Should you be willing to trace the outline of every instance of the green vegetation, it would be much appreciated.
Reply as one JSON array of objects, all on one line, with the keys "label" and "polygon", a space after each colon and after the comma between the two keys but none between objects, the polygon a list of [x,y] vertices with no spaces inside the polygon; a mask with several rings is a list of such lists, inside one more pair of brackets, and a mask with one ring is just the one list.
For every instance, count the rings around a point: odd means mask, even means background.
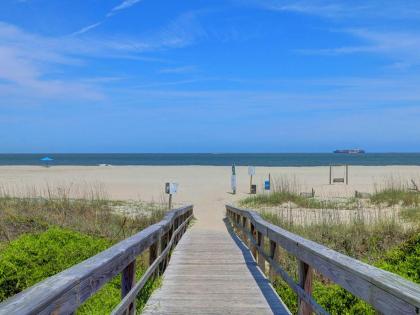
[{"label": "green vegetation", "polygon": [[[344,254],[397,274],[414,282],[420,283],[420,194],[400,185],[389,185],[373,194],[370,199],[360,204],[353,198],[343,202],[325,202],[311,198],[306,198],[299,195],[293,185],[288,185],[283,182],[280,188],[269,194],[258,195],[245,198],[240,202],[240,206],[253,207],[266,206],[260,214],[264,219],[285,229],[326,246]],[[315,272],[313,284],[313,295],[316,301],[331,314],[375,314],[374,310],[366,303],[319,274]],[[297,296],[282,279],[277,278],[274,283],[274,287],[283,300],[293,313],[297,313]],[[280,254],[280,263],[283,268],[297,281],[297,260],[283,250]],[[289,202],[294,203],[298,208],[285,209],[277,207]],[[383,205],[390,207],[396,205],[400,206],[397,211],[390,208],[383,210]],[[364,210],[362,205],[371,207]]]},{"label": "green vegetation", "polygon": [[[263,217],[274,224],[279,225],[295,233],[334,249],[340,252],[400,275],[414,282],[420,283],[420,225],[405,229],[395,222],[386,220],[372,224],[365,224],[363,221],[332,225],[321,225],[317,224],[303,227],[282,221],[279,217],[272,213],[262,213]],[[374,310],[366,303],[340,287],[332,283],[317,273],[313,285],[313,296],[317,302],[332,314],[375,314]],[[278,293],[292,312],[297,312],[297,295],[279,278],[274,285]],[[297,264],[294,258],[282,251],[280,263],[287,271],[297,279]]]},{"label": "green vegetation", "polygon": [[403,209],[400,211],[400,215],[402,219],[408,222],[420,222],[420,207],[416,207],[418,208],[409,208]]},{"label": "green vegetation", "polygon": [[280,206],[286,203],[292,203],[301,208],[314,209],[355,209],[357,205],[355,198],[350,198],[343,201],[339,201],[323,200],[315,198],[309,198],[305,196],[301,196],[298,191],[298,185],[295,180],[291,180],[287,178],[281,178],[276,180],[273,189],[270,193],[259,194],[247,197],[239,201],[239,205],[243,207]]},{"label": "green vegetation", "polygon": [[377,192],[371,196],[372,203],[377,204],[385,204],[388,206],[392,206],[400,204],[407,207],[416,206],[416,207],[420,205],[420,193],[415,191],[410,191],[405,189],[399,188],[393,188],[391,187]]},{"label": "green vegetation", "polygon": [[72,199],[65,193],[60,190],[57,194],[52,194],[47,198],[18,198],[5,195],[0,197],[0,242],[5,241],[10,241],[23,233],[27,233],[44,231],[50,226],[57,226],[74,230],[94,236],[104,237],[113,241],[121,240],[158,221],[163,217],[166,209],[150,204],[141,204],[142,209],[129,217],[120,215],[114,210],[116,206],[114,201],[110,201],[96,195],[90,198],[82,199]]},{"label": "green vegetation", "polygon": [[[313,283],[313,296],[317,303],[323,307],[328,312],[333,315],[350,314],[371,315],[375,314],[375,310],[366,303],[340,287],[337,285],[324,283],[318,279],[315,279]],[[277,292],[281,297],[283,301],[288,307],[292,314],[297,314],[297,296],[292,289],[291,290],[284,281],[278,279],[274,282],[274,286]]]},{"label": "green vegetation", "polygon": [[[44,279],[72,266],[104,250],[119,241],[162,219],[165,212],[164,208],[152,204],[132,203],[109,201],[97,194],[93,194],[87,198],[71,199],[67,190],[56,190],[58,192],[49,194],[47,198],[30,197],[18,198],[6,195],[0,196],[0,302]],[[119,275],[93,295],[78,311],[77,314],[98,314],[109,313],[120,301],[121,288]],[[160,283],[159,278],[148,282],[138,296],[136,309],[140,312],[151,293]],[[138,280],[147,268],[146,253],[138,258],[136,275]],[[130,208],[130,213],[127,217],[117,213],[122,207]]]},{"label": "green vegetation", "polygon": [[259,194],[254,196],[250,196],[240,201],[240,205],[245,207],[262,206],[272,206],[281,205],[288,202],[292,202],[298,206],[304,208],[320,209],[329,207],[334,209],[337,205],[327,201],[320,201],[316,199],[312,198],[308,198],[304,197],[292,192],[280,191],[276,191],[268,194]]},{"label": "green vegetation", "polygon": [[377,266],[388,271],[395,273],[412,281],[420,284],[420,231],[419,233],[413,234],[408,240],[391,250],[387,252],[383,258],[377,263]]},{"label": "green vegetation", "polygon": [[40,281],[76,264],[94,255],[110,246],[110,242],[104,239],[94,237],[85,235],[78,232],[53,227],[44,232],[32,234],[24,234],[4,247],[0,255],[0,300],[3,300],[35,284]]},{"label": "green vegetation", "polygon": [[377,260],[385,251],[407,239],[416,232],[419,228],[403,229],[397,221],[385,219],[370,223],[365,222],[363,218],[355,219],[349,222],[339,222],[335,223],[327,220],[325,224],[314,224],[302,226],[286,220],[274,213],[270,212],[262,212],[261,214],[264,219],[274,224],[282,227],[296,234],[324,245],[346,255],[371,263]]}]

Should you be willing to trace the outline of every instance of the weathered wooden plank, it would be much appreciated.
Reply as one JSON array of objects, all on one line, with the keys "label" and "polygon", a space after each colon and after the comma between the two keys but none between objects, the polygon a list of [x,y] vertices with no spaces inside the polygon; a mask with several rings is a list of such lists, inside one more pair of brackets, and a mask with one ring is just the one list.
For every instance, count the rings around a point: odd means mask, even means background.
[{"label": "weathered wooden plank", "polygon": [[[226,231],[207,231],[203,232],[193,226],[186,234],[175,249],[167,269],[164,274],[162,287],[155,291],[149,300],[143,314],[147,315],[154,314],[265,314],[290,314],[258,267],[255,261],[238,237],[232,236]],[[229,257],[230,263],[226,265],[225,260],[212,259],[209,263],[212,256],[219,258],[224,256]],[[243,222],[235,218],[235,222],[241,225]]]},{"label": "weathered wooden plank", "polygon": [[344,288],[350,292],[366,301],[378,310],[385,314],[417,314],[420,307],[420,286],[404,279],[396,275],[363,263],[357,260],[341,254],[326,247],[289,232],[279,227],[264,221],[256,212],[248,210],[227,206],[227,210],[245,216],[253,225],[257,230],[275,242],[300,260],[311,266],[319,272]]}]

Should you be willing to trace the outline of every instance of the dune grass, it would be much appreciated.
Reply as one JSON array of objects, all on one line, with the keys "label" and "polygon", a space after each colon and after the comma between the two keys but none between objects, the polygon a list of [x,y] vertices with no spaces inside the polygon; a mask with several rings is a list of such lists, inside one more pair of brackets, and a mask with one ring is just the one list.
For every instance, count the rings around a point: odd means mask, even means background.
[{"label": "dune grass", "polygon": [[[264,219],[287,230],[326,246],[344,254],[400,275],[412,281],[420,283],[420,241],[420,193],[409,190],[407,185],[401,185],[390,182],[382,188],[377,190],[366,203],[371,206],[368,210],[356,205],[356,201],[352,198],[340,203],[319,200],[300,196],[294,184],[285,184],[283,179],[280,187],[276,186],[272,193],[247,197],[239,202],[241,206],[253,208],[263,207],[260,213]],[[315,271],[313,286],[313,295],[316,301],[331,314],[375,314],[374,309],[366,303],[319,274]],[[297,296],[282,279],[277,278],[274,284],[275,289],[293,313],[297,313]],[[282,250],[279,256],[281,266],[297,281],[298,275],[296,258]],[[286,203],[294,203],[298,208],[284,209],[280,206]],[[398,211],[391,208],[387,216],[383,209],[399,205]],[[344,209],[352,211],[339,211],[339,209]],[[369,219],[373,215],[373,220]]]},{"label": "dune grass", "polygon": [[383,190],[375,192],[370,198],[373,204],[384,204],[388,206],[393,206],[399,204],[406,207],[415,206],[420,206],[420,192],[411,191],[404,189],[398,189],[388,188]]},{"label": "dune grass", "polygon": [[30,195],[22,197],[15,197],[4,193],[0,195],[0,242],[7,242],[12,240],[24,233],[45,231],[50,226],[56,226],[70,229],[90,235],[102,237],[115,241],[123,239],[162,219],[166,210],[165,207],[153,204],[140,203],[140,210],[129,216],[119,215],[115,210],[125,202],[108,200],[104,194],[99,192],[93,192],[77,198],[72,198],[69,189],[56,188],[55,190],[49,189],[47,195],[42,197]]},{"label": "dune grass", "polygon": [[[114,210],[122,206],[132,207],[124,202],[107,200],[105,196],[99,193],[92,193],[72,199],[68,189],[58,188],[41,197],[30,194],[22,197],[14,197],[6,193],[0,194],[0,301],[5,299],[33,285],[38,282],[78,263],[100,252],[121,240],[161,220],[166,212],[165,208],[155,204],[136,203],[137,210],[125,217]],[[120,276],[117,276],[92,297],[78,310],[77,314],[99,314],[108,313],[120,302]],[[137,308],[140,312],[151,293],[159,284],[159,279],[150,280],[137,298]],[[147,267],[147,252],[138,258],[136,275],[139,279]]]},{"label": "dune grass", "polygon": [[325,200],[303,196],[300,193],[300,186],[296,179],[285,177],[280,177],[273,180],[272,190],[268,193],[263,193],[255,195],[249,196],[239,201],[239,205],[243,207],[269,207],[280,206],[288,203],[292,203],[298,207],[309,209],[355,209],[357,206],[355,198],[350,198],[344,201],[332,200]]}]

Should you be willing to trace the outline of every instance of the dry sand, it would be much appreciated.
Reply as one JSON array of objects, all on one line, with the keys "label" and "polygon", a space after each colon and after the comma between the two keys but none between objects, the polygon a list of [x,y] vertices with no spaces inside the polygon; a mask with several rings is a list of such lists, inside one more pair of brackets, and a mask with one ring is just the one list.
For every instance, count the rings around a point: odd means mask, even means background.
[{"label": "dry sand", "polygon": [[[161,201],[167,197],[163,194],[165,181],[173,181],[179,183],[179,192],[174,198],[174,204],[194,204],[194,211],[198,220],[196,225],[203,228],[216,229],[224,228],[222,220],[224,213],[224,204],[233,203],[244,197],[248,196],[249,184],[249,178],[246,167],[237,167],[238,192],[235,196],[230,193],[230,167],[208,166],[55,166],[48,168],[36,166],[0,166],[0,187],[14,194],[25,194],[36,186],[38,190],[45,190],[46,186],[55,187],[76,187],[79,191],[88,190],[94,187],[102,187],[109,198],[123,200]],[[405,181],[414,178],[419,184],[420,174],[420,166],[379,166],[375,167],[351,166],[349,170],[349,186],[341,184],[328,185],[329,175],[329,167],[257,167],[254,182],[258,187],[258,191],[262,191],[263,183],[270,172],[273,179],[283,176],[295,180],[299,184],[301,191],[309,191],[314,188],[318,196],[329,197],[352,196],[355,190],[366,192],[373,192],[376,185],[383,185],[389,179]],[[344,169],[336,169],[333,177],[344,177]]]}]

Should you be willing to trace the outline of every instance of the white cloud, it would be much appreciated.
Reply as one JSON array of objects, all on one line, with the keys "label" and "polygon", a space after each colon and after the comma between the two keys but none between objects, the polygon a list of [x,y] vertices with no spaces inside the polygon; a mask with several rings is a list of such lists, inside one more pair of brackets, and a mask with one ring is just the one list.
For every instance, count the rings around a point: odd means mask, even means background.
[{"label": "white cloud", "polygon": [[328,18],[343,19],[383,18],[386,19],[406,19],[410,18],[415,19],[420,17],[420,4],[415,1],[402,3],[394,0],[363,0],[349,1],[327,0],[297,0],[293,1],[289,0],[232,0],[233,2],[241,5],[245,5],[257,7],[264,9],[276,11],[287,11],[324,17]]},{"label": "white cloud", "polygon": [[79,30],[71,34],[71,35],[75,36],[78,35],[83,34],[95,28],[96,28],[102,24],[102,22],[99,22],[92,24],[82,28],[82,29]]},{"label": "white cloud", "polygon": [[118,36],[119,37],[85,37],[81,38],[72,36],[60,37],[48,37],[27,32],[13,25],[0,22],[0,81],[7,83],[7,88],[0,89],[2,95],[16,91],[16,95],[23,94],[43,95],[47,97],[73,97],[93,99],[104,97],[100,87],[103,82],[91,82],[66,79],[57,79],[56,73],[59,73],[62,65],[77,67],[82,65],[87,67],[90,60],[86,57],[105,58],[117,58],[150,61],[156,59],[150,58],[142,58],[141,54],[145,52],[152,52],[166,49],[183,47],[192,44],[201,36],[205,35],[193,13],[182,15],[165,27],[142,39]]},{"label": "white cloud", "polygon": [[365,29],[344,29],[341,32],[350,34],[363,42],[363,44],[355,46],[347,46],[319,49],[300,49],[296,51],[303,54],[328,55],[338,55],[360,53],[372,53],[385,55],[396,60],[392,65],[396,69],[406,69],[410,67],[410,65],[416,65],[420,64],[420,55],[416,52],[420,51],[420,33],[409,31],[404,32],[404,31],[395,32],[391,31],[376,31]]},{"label": "white cloud", "polygon": [[108,17],[113,15],[118,11],[122,10],[127,9],[133,6],[143,0],[125,0],[120,4],[118,5],[111,9],[111,10],[107,15]]},{"label": "white cloud", "polygon": [[[114,15],[119,11],[130,8],[131,7],[143,0],[124,0],[124,1],[110,10],[105,17],[105,18],[109,18]],[[74,36],[83,34],[90,31],[91,30],[96,28],[101,25],[104,21],[100,21],[89,25],[82,28],[77,31],[72,33],[71,35],[75,35]]]},{"label": "white cloud", "polygon": [[184,66],[180,67],[164,68],[159,70],[159,73],[168,74],[174,74],[189,73],[193,72],[197,69],[196,68],[195,66]]}]

